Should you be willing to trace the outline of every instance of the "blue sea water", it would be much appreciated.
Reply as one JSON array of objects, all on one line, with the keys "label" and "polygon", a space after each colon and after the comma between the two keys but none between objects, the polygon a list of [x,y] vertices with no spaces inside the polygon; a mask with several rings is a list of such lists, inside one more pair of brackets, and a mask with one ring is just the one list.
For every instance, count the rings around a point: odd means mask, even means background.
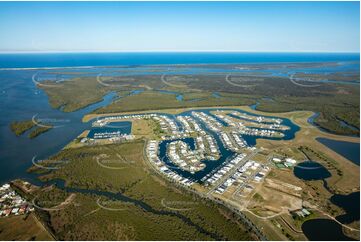
[{"label": "blue sea water", "polygon": [[242,63],[263,63],[296,62],[332,62],[355,61],[359,61],[360,57],[360,53],[268,53],[228,52],[148,52],[146,53],[136,52],[122,53],[32,53],[4,54],[0,54],[0,68],[28,68],[51,67],[68,67],[91,66],[107,66],[124,65],[128,66],[168,64],[213,64],[217,63],[221,64]]}]

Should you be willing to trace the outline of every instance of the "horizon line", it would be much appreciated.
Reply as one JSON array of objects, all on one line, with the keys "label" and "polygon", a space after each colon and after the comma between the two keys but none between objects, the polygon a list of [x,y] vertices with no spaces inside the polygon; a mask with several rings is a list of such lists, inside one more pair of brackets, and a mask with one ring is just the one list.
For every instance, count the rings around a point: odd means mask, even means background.
[{"label": "horizon line", "polygon": [[79,50],[73,50],[71,51],[0,51],[0,54],[38,54],[67,53],[71,54],[72,53],[337,53],[360,54],[360,51],[314,51],[310,50],[300,51],[255,51],[233,50],[132,50],[128,51],[110,50],[98,50],[100,51],[86,50],[83,51]]}]

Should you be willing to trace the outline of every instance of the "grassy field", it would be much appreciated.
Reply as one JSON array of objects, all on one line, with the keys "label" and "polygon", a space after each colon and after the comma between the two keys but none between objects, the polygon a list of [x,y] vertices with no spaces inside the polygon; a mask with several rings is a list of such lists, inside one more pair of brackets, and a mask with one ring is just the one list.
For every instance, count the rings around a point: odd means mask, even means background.
[{"label": "grassy field", "polygon": [[0,219],[0,240],[4,240],[11,241],[16,240],[20,241],[25,240],[31,241],[30,240],[42,241],[53,240],[53,239],[44,228],[34,215],[35,214],[29,214],[31,215],[13,216]]},{"label": "grassy field", "polygon": [[[114,202],[115,206],[126,206],[127,210],[117,211],[112,211],[101,209],[96,202],[99,197],[92,195],[76,193],[74,203],[63,209],[49,213],[48,221],[58,239],[105,240],[113,239],[144,240],[212,240],[216,238],[223,240],[253,240],[252,234],[247,232],[238,218],[222,206],[213,204],[203,200],[173,186],[157,175],[152,173],[144,162],[143,153],[144,141],[134,142],[114,145],[92,146],[63,150],[53,158],[71,161],[66,166],[49,174],[43,175],[42,179],[48,179],[59,178],[65,181],[67,186],[88,189],[94,189],[99,191],[120,192],[127,196],[147,204],[155,211],[175,212],[194,223],[190,224],[176,216],[168,214],[160,214],[156,212],[146,211],[135,205]],[[43,192],[39,193],[38,201],[56,200],[55,204],[59,204],[70,195],[54,190],[58,195]],[[104,197],[100,198],[109,201]]]}]

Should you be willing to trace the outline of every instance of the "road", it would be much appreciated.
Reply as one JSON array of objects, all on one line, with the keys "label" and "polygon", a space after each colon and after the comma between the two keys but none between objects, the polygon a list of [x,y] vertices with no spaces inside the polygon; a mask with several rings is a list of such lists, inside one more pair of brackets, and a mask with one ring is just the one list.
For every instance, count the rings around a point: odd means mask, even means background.
[{"label": "road", "polygon": [[171,181],[159,171],[157,167],[149,160],[146,154],[147,140],[145,140],[144,150],[143,154],[145,162],[149,166],[155,173],[176,185],[178,187],[184,189],[189,192],[197,195],[202,198],[209,200],[226,207],[231,211],[239,216],[245,225],[253,231],[255,235],[259,238],[259,240],[265,241],[268,239],[267,238],[261,231],[251,220],[247,218],[247,216],[238,209],[229,204],[225,203],[225,202],[210,195],[208,195],[204,193],[199,192],[189,187],[184,186],[179,183]]},{"label": "road", "polygon": [[[251,181],[250,180],[254,179],[256,173],[257,174],[261,169],[261,168],[260,166],[257,170],[257,171],[254,172],[253,176],[248,177],[242,184],[237,187],[236,191],[232,194],[232,198],[235,199],[235,196],[239,194],[240,190],[247,184]],[[272,154],[268,155],[267,160],[268,162],[265,164],[269,166],[267,167],[270,167],[270,159],[271,155]]]},{"label": "road", "polygon": [[226,174],[219,179],[214,187],[210,189],[210,191],[206,194],[209,195],[228,179],[235,173],[237,169],[238,169],[242,166],[249,160],[256,155],[259,151],[258,148],[251,153],[245,157],[237,164]]}]

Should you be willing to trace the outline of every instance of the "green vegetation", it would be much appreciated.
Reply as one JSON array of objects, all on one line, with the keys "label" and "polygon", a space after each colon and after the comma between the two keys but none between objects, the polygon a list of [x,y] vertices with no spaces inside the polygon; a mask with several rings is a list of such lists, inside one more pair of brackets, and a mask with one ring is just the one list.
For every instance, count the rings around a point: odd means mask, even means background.
[{"label": "green vegetation", "polygon": [[48,126],[50,127],[38,127],[29,133],[28,137],[31,139],[32,139],[43,133],[44,133],[50,130],[50,128],[51,130],[53,126],[51,125]]},{"label": "green vegetation", "polygon": [[37,220],[37,218],[32,214],[28,215],[4,217],[0,219],[0,240],[6,241],[34,241],[32,240],[41,241],[48,241],[53,239],[42,226]]},{"label": "green vegetation", "polygon": [[21,135],[28,130],[34,127],[35,125],[35,123],[31,120],[26,120],[24,121],[15,121],[10,124],[10,129],[14,132],[16,136],[20,136]]},{"label": "green vegetation", "polygon": [[343,173],[341,169],[339,168],[338,167],[338,163],[334,160],[325,156],[325,155],[320,152],[316,151],[311,148],[307,146],[300,146],[298,149],[310,160],[314,161],[318,161],[325,165],[325,166],[327,169],[327,170],[336,172],[337,176],[343,176]]},{"label": "green vegetation", "polygon": [[[31,120],[28,120],[24,121],[15,121],[10,124],[10,129],[17,135],[15,136],[20,136],[24,133],[29,130],[31,130],[31,131],[28,135],[29,138],[32,139],[40,135],[41,134],[46,132],[50,130],[53,126],[49,124],[44,124],[44,126],[39,126],[35,125],[37,124]],[[34,128],[36,126],[38,127]]]},{"label": "green vegetation", "polygon": [[[155,110],[173,108],[242,105],[250,105],[258,102],[257,110],[268,112],[285,112],[299,110],[307,110],[320,113],[315,122],[321,127],[338,134],[359,135],[359,90],[358,85],[337,83],[323,83],[312,88],[299,86],[290,81],[288,77],[280,77],[268,76],[260,71],[269,68],[278,68],[298,67],[302,68],[320,66],[314,63],[302,63],[296,64],[288,63],[281,66],[266,64],[244,65],[256,71],[252,73],[229,76],[226,82],[226,74],[220,74],[168,75],[164,77],[158,72],[167,67],[154,67],[157,71],[150,75],[139,75],[139,71],[135,68],[128,71],[134,71],[133,75],[126,76],[102,77],[99,83],[96,77],[83,77],[75,78],[59,83],[49,81],[43,83],[52,85],[38,85],[48,94],[50,103],[54,108],[62,108],[67,112],[73,111],[102,100],[103,96],[110,91],[116,91],[121,96],[132,90],[142,89],[147,91],[137,95],[124,96],[107,107],[96,110],[96,113],[106,113],[132,111]],[[360,73],[338,72],[323,75],[319,74],[309,74],[299,72],[296,77],[308,78],[319,80],[330,79],[342,82],[353,82],[359,80],[355,77]],[[178,101],[175,94],[160,93],[156,90],[175,91],[183,94],[183,101]],[[239,67],[239,65],[213,65],[213,67],[232,69]],[[219,92],[221,97],[213,97],[212,92]],[[322,63],[332,66],[336,63]],[[344,122],[354,127],[350,129]],[[204,65],[204,67],[212,67],[212,65]],[[298,82],[302,84],[308,84],[303,81]]]},{"label": "green vegetation", "polygon": [[292,215],[293,221],[294,225],[295,223],[296,228],[301,229],[302,224],[307,221],[313,219],[319,218],[321,216],[318,214],[316,214],[311,211],[309,211],[311,214],[307,216],[303,217],[298,216],[296,215]]},{"label": "green vegetation", "polygon": [[82,108],[94,103],[101,101],[103,97],[110,89],[98,83],[96,77],[81,77],[72,79],[62,82],[58,83],[50,81],[42,82],[46,85],[38,85],[38,87],[44,90],[48,94],[49,98],[50,105],[54,108],[59,108],[63,107],[63,112],[71,112]]},{"label": "green vegetation", "polygon": [[356,73],[352,72],[336,72],[334,73],[319,73],[315,74],[307,73],[297,73],[293,76],[296,78],[303,78],[307,80],[308,79],[315,81],[331,80],[335,81],[352,82],[359,82],[360,80],[360,75]]},{"label": "green vegetation", "polygon": [[[88,146],[79,148],[65,149],[50,159],[57,160],[69,160],[62,168],[40,177],[44,180],[59,178],[65,180],[67,187],[70,187],[116,193],[120,191],[124,195],[146,204],[152,210],[142,208],[133,204],[126,203],[104,197],[81,193],[76,193],[75,201],[64,209],[52,212],[48,212],[49,216],[48,220],[57,238],[64,240],[156,240],[249,240],[254,239],[251,233],[247,232],[238,217],[224,207],[202,199],[171,184],[149,169],[145,162],[143,152],[144,142],[140,140],[129,143],[99,146]],[[48,194],[41,192],[37,200],[42,201],[57,200],[57,204],[65,200],[68,195],[60,195]],[[114,211],[102,209],[95,203],[99,197],[102,201],[106,201],[107,206],[126,207],[126,210]],[[177,216],[181,216],[191,222],[187,222]],[[175,210],[171,208],[180,208],[185,210]],[[113,169],[105,167],[106,166],[120,169]],[[41,168],[34,167],[33,171]]]},{"label": "green vegetation", "polygon": [[[205,240],[210,238],[202,234],[197,233],[195,229],[189,226],[185,225],[178,219],[172,216],[162,215],[157,215],[152,213],[148,213],[136,206],[132,205],[127,206],[128,210],[118,211],[112,211],[100,208],[96,202],[99,198],[103,200],[107,198],[91,195],[85,195],[77,192],[74,201],[60,210],[46,212],[48,215],[48,220],[52,229],[53,229],[58,240],[163,240],[170,239],[175,240],[196,238]],[[53,196],[56,192],[63,193],[58,189],[53,189],[53,191],[44,192],[38,196],[38,200],[54,201]]]},{"label": "green vegetation", "polygon": [[255,201],[262,202],[264,201],[264,199],[259,193],[255,193],[253,196],[253,198]]},{"label": "green vegetation", "polygon": [[340,120],[341,120],[355,127],[359,127],[359,97],[355,93],[354,95],[336,95],[331,97],[327,96],[312,97],[274,97],[274,102],[261,101],[257,108],[257,110],[268,112],[286,112],[296,110],[312,110],[321,114],[315,120],[316,124],[325,129],[338,134],[351,134],[355,135],[359,134],[359,130],[346,127],[341,125]]},{"label": "green vegetation", "polygon": [[214,91],[230,93],[235,93],[240,96],[252,94],[255,97],[267,97],[271,99],[258,99],[259,104],[256,109],[260,111],[271,112],[285,112],[299,110],[308,110],[320,113],[320,116],[314,121],[323,128],[339,134],[359,134],[359,130],[356,130],[345,127],[339,122],[341,120],[359,129],[360,124],[359,121],[359,90],[358,86],[346,84],[328,83],[324,83],[316,87],[311,88],[298,86],[291,82],[289,78],[266,76],[240,76],[236,75],[232,81],[235,85],[225,82],[224,76],[198,76],[198,82],[188,82],[189,88],[213,92]]},{"label": "green vegetation", "polygon": [[159,123],[160,122],[157,122],[152,119],[149,119],[147,120],[152,128],[152,130],[154,134],[157,138],[159,138],[166,133],[165,132],[165,131],[161,129],[161,127]]},{"label": "green vegetation", "polygon": [[[107,106],[99,109],[94,112],[97,113],[104,113],[121,112],[136,111],[155,110],[173,108],[203,107],[216,106],[226,106],[245,105],[249,105],[255,102],[251,96],[240,95],[230,94],[222,94],[222,96],[217,98],[212,96],[211,93],[201,93],[195,92],[189,93],[185,93],[184,96],[185,101],[180,101],[176,100],[175,95],[170,94],[166,94],[154,91],[146,91],[137,95],[127,96],[118,100]],[[191,100],[193,101],[186,101]]]}]

